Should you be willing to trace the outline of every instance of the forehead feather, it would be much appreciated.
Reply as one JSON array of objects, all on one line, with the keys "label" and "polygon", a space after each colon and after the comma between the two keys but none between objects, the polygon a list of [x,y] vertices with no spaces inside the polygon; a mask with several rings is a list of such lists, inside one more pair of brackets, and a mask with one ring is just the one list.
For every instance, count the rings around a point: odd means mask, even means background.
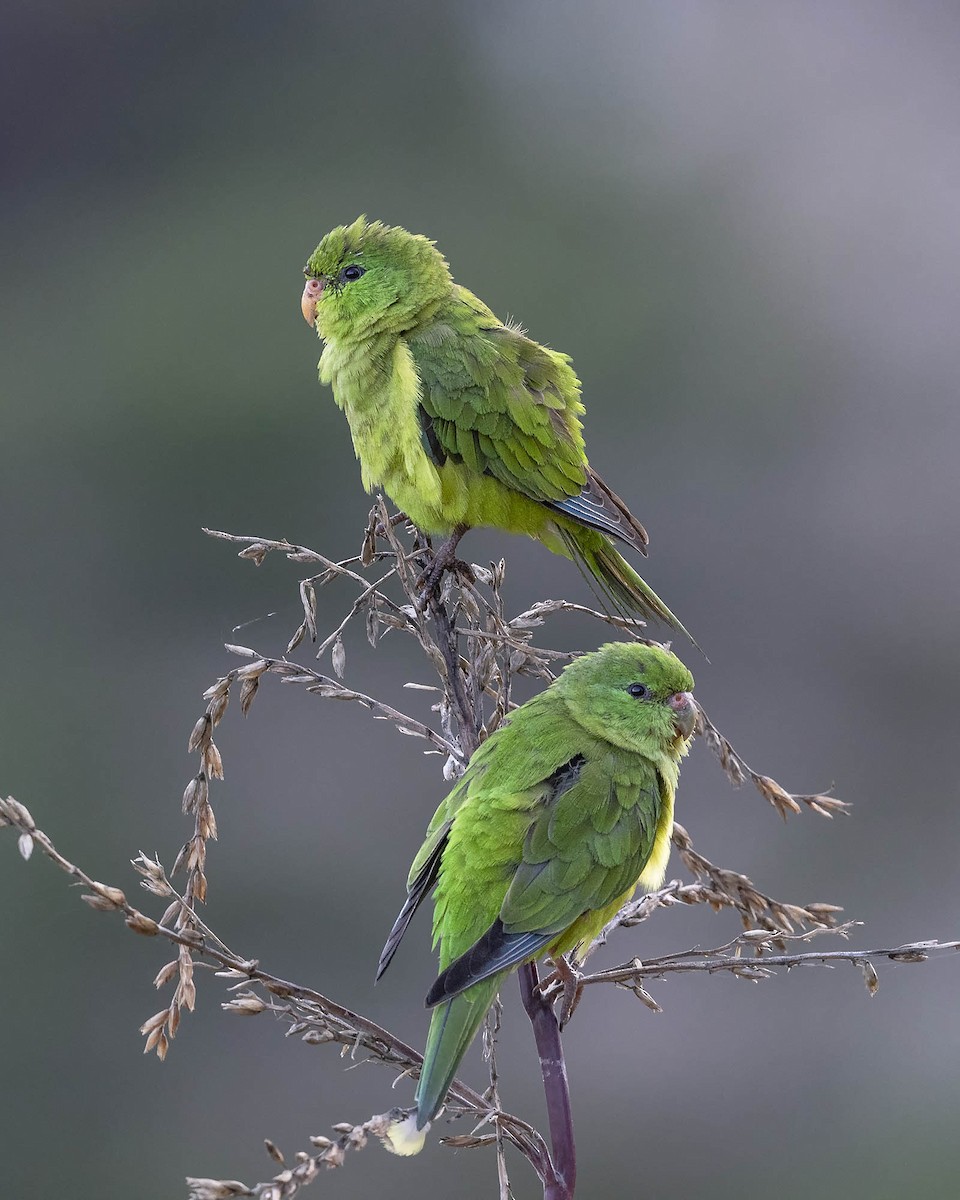
[{"label": "forehead feather", "polygon": [[363,260],[372,256],[385,257],[401,262],[407,259],[414,260],[426,255],[440,257],[432,241],[420,235],[413,235],[401,227],[388,226],[379,221],[368,221],[365,216],[360,216],[350,226],[338,226],[324,237],[307,263],[306,273],[313,275],[332,275],[347,262]]},{"label": "forehead feather", "polygon": [[692,675],[683,663],[671,652],[659,646],[651,646],[635,642],[613,642],[604,645],[596,652],[575,661],[568,669],[574,679],[588,677],[601,682],[608,680],[612,684],[621,684],[642,679],[652,690],[670,693],[691,690],[693,686]]}]

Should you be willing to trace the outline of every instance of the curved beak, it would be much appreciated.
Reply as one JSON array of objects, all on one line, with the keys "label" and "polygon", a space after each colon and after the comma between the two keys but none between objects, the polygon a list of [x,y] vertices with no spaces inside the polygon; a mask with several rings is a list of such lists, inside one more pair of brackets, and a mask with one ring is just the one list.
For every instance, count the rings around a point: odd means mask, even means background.
[{"label": "curved beak", "polygon": [[312,328],[315,324],[317,304],[322,293],[326,282],[323,278],[307,280],[301,298],[301,309],[304,319]]},{"label": "curved beak", "polygon": [[678,692],[668,698],[667,703],[672,711],[674,726],[683,737],[688,738],[693,734],[696,725],[697,709],[691,692]]}]

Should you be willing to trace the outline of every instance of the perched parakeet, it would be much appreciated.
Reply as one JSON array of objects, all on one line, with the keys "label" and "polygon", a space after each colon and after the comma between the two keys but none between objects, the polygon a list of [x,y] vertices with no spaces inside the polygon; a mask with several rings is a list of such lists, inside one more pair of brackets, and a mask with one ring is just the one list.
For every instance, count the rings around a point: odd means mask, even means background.
[{"label": "perched parakeet", "polygon": [[393,1127],[386,1144],[401,1155],[418,1152],[460,1063],[507,973],[544,953],[555,957],[589,944],[639,885],[651,890],[662,883],[668,859],[680,758],[688,751],[696,720],[692,675],[674,654],[657,645],[611,643],[574,661],[549,688],[511,713],[507,721],[474,754],[464,775],[436,811],[408,877],[408,896],[381,955],[377,978],[385,971],[417,907],[435,884],[434,941],[440,945],[440,973],[425,999],[433,1010],[414,1113]]},{"label": "perched parakeet", "polygon": [[382,488],[423,532],[448,536],[447,558],[468,527],[489,526],[538,538],[552,551],[573,559],[620,611],[656,618],[686,633],[676,617],[615,549],[611,537],[644,554],[648,539],[643,526],[588,464],[582,434],[580,384],[567,356],[532,341],[517,324],[503,324],[480,299],[453,281],[446,261],[430,239],[359,217],[351,226],[336,228],[323,239],[305,266],[306,283],[302,296],[303,316],[325,342],[319,366],[321,381],[332,386],[336,402],[346,413],[365,488]]}]

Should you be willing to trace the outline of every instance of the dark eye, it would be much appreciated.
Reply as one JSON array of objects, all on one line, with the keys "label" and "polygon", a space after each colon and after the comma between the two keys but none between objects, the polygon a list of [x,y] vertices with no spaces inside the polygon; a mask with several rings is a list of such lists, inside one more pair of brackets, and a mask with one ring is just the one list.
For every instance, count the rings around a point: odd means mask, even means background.
[{"label": "dark eye", "polygon": [[340,280],[343,282],[351,282],[359,279],[365,273],[364,268],[356,264],[352,264],[343,268],[340,273]]},{"label": "dark eye", "polygon": [[627,690],[629,695],[636,698],[642,698],[648,696],[648,689],[643,683],[635,683],[628,686]]}]

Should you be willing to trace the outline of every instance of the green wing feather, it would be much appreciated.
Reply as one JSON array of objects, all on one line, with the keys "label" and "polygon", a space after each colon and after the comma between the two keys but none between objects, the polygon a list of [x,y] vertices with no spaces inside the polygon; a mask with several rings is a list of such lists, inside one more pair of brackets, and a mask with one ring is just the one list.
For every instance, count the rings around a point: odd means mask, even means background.
[{"label": "green wing feather", "polygon": [[[411,866],[407,882],[407,897],[381,953],[376,976],[378,980],[387,968],[415,912],[437,881],[456,815],[466,801],[490,790],[519,797],[518,807],[523,810],[531,809],[554,772],[577,752],[572,740],[579,728],[566,713],[563,703],[548,691],[534,698],[524,706],[522,715],[516,723],[510,719],[475,752],[465,773],[434,813],[427,830],[426,837]],[[482,918],[476,932],[477,937],[492,918],[492,913],[485,923]],[[517,845],[522,841],[525,825],[518,832]],[[439,918],[435,923],[435,932],[439,935]]]},{"label": "green wing feather", "polygon": [[579,418],[584,411],[579,399],[579,382],[566,356],[539,345],[512,327],[503,325],[486,306],[463,288],[456,288],[449,307],[437,325],[407,339],[421,380],[421,404],[443,455],[464,462],[475,471],[493,476],[508,486],[542,503],[577,496],[586,483],[586,460]]},{"label": "green wing feather", "polygon": [[501,323],[485,305],[465,289],[457,286],[435,322],[406,337],[421,384],[420,413],[424,448],[438,466],[450,459],[479,474],[492,476],[507,487],[572,518],[576,523],[614,535],[644,553],[648,541],[645,530],[587,463],[580,419],[584,411],[580,398],[580,384],[568,357],[527,338],[519,328]]},{"label": "green wing feather", "polygon": [[499,975],[542,951],[586,914],[604,909],[635,884],[653,850],[662,803],[660,781],[654,766],[640,759],[628,774],[613,778],[600,761],[582,762],[574,782],[561,790],[545,787],[533,811],[520,856],[495,921],[441,973],[428,995],[428,1005],[449,1000],[492,975]]}]

